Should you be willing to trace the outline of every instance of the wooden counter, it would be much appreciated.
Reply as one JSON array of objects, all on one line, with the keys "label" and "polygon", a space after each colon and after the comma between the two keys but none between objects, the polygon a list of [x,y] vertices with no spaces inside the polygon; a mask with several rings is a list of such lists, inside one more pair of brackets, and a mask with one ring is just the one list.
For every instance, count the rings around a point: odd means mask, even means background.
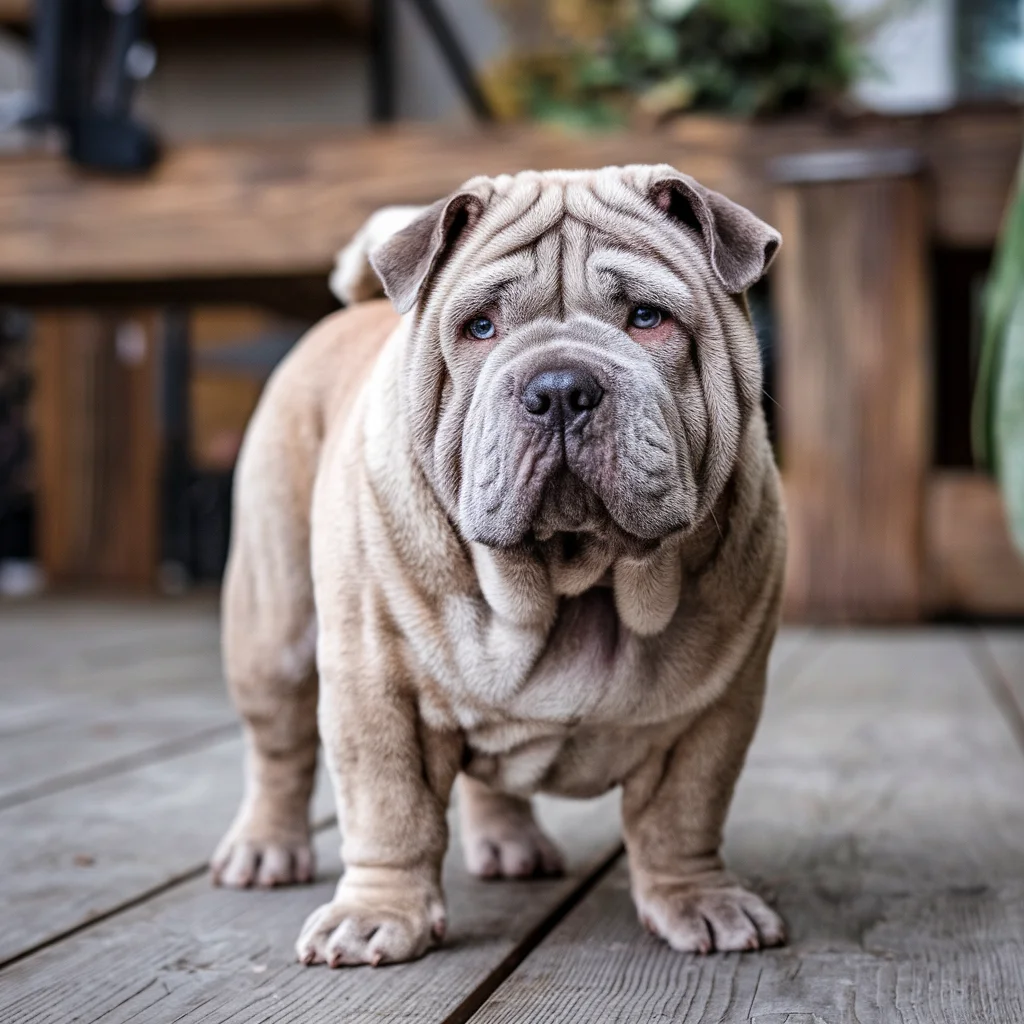
[{"label": "wooden counter", "polygon": [[774,210],[768,168],[777,156],[819,149],[907,147],[920,152],[931,187],[929,220],[935,239],[952,245],[981,246],[993,242],[1024,137],[1024,120],[1015,109],[898,119],[866,117],[840,123],[788,122],[751,125],[696,117],[656,132],[577,136],[536,128],[505,129],[408,127],[319,138],[193,144],[172,148],[149,178],[129,179],[90,176],[51,156],[0,157],[0,284],[296,276],[325,273],[339,247],[373,210],[390,203],[431,202],[476,173],[492,174],[523,169],[635,162],[670,162],[770,219]]}]

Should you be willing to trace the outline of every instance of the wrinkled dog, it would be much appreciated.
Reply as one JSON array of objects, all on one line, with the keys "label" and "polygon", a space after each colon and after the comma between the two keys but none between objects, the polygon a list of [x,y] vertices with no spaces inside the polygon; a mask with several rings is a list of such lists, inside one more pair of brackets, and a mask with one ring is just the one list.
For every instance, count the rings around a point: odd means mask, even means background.
[{"label": "wrinkled dog", "polygon": [[743,292],[763,275],[780,244],[779,234],[747,211],[666,165],[478,178],[429,208],[389,210],[373,219],[343,256],[334,281],[352,299],[369,299],[380,286],[392,302],[360,302],[315,327],[273,375],[251,424],[239,462],[232,547],[224,594],[224,654],[227,679],[247,732],[247,796],[213,860],[214,877],[224,886],[271,885],[310,880],[313,870],[307,814],[320,736],[340,812],[345,870],[333,900],[309,916],[296,947],[304,963],[373,964],[416,958],[444,936],[445,913],[440,874],[447,841],[446,810],[456,778],[468,869],[484,878],[558,872],[561,855],[532,818],[529,796],[539,791],[586,798],[620,785],[633,895],[641,922],[679,951],[746,950],[784,941],[778,915],[725,871],[718,851],[730,798],[761,708],[767,660],[777,623],[786,542],[778,479],[761,412],[761,363]]}]

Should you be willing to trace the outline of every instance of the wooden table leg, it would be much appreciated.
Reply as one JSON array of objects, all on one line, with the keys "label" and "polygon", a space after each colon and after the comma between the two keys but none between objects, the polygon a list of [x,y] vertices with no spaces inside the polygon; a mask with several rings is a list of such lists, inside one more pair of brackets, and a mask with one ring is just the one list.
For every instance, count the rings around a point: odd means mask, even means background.
[{"label": "wooden table leg", "polygon": [[930,460],[930,379],[927,256],[928,219],[923,181],[897,160],[872,160],[872,154],[835,154],[832,170],[819,158],[803,165],[795,157],[785,169],[776,196],[776,222],[784,238],[776,279],[780,333],[779,434],[791,533],[785,609],[791,619],[812,621],[912,620],[922,614],[924,487]]},{"label": "wooden table leg", "polygon": [[36,448],[39,471],[39,540],[44,568],[51,583],[91,582],[143,588],[154,584],[159,557],[159,510],[161,447],[157,377],[159,339],[156,316],[151,313],[64,311],[43,313],[35,318],[36,381],[35,400]]}]

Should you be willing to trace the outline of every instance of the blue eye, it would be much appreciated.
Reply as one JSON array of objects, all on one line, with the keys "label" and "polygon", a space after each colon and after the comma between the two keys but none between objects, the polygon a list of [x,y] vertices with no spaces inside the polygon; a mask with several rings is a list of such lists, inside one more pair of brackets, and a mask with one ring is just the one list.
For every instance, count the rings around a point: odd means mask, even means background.
[{"label": "blue eye", "polygon": [[642,329],[650,329],[658,326],[663,321],[663,313],[658,309],[654,307],[642,306],[635,307],[630,316],[630,325]]},{"label": "blue eye", "polygon": [[487,340],[493,337],[496,332],[495,326],[491,320],[485,317],[479,317],[473,319],[468,322],[465,328],[466,333],[478,340]]}]

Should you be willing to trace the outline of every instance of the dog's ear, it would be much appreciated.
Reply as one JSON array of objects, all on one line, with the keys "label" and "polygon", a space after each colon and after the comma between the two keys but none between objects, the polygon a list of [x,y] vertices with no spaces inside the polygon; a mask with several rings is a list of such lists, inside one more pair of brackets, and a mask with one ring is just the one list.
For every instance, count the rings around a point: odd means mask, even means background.
[{"label": "dog's ear", "polygon": [[389,206],[381,209],[372,214],[348,244],[341,249],[337,255],[334,269],[329,277],[329,286],[337,298],[346,306],[383,297],[384,293],[382,283],[370,263],[369,254],[383,242],[417,218],[425,208],[421,206]]},{"label": "dog's ear", "polygon": [[670,173],[657,176],[650,188],[650,197],[659,208],[700,234],[714,272],[728,292],[735,294],[745,291],[765,274],[781,244],[780,233],[748,210],[719,193],[706,188],[688,175],[666,168]]},{"label": "dog's ear", "polygon": [[406,313],[415,305],[424,284],[443,256],[455,243],[459,236],[478,219],[483,209],[482,199],[473,191],[460,191],[427,207],[410,223],[383,242],[370,253],[370,262],[384,286],[385,293],[399,313]]}]

